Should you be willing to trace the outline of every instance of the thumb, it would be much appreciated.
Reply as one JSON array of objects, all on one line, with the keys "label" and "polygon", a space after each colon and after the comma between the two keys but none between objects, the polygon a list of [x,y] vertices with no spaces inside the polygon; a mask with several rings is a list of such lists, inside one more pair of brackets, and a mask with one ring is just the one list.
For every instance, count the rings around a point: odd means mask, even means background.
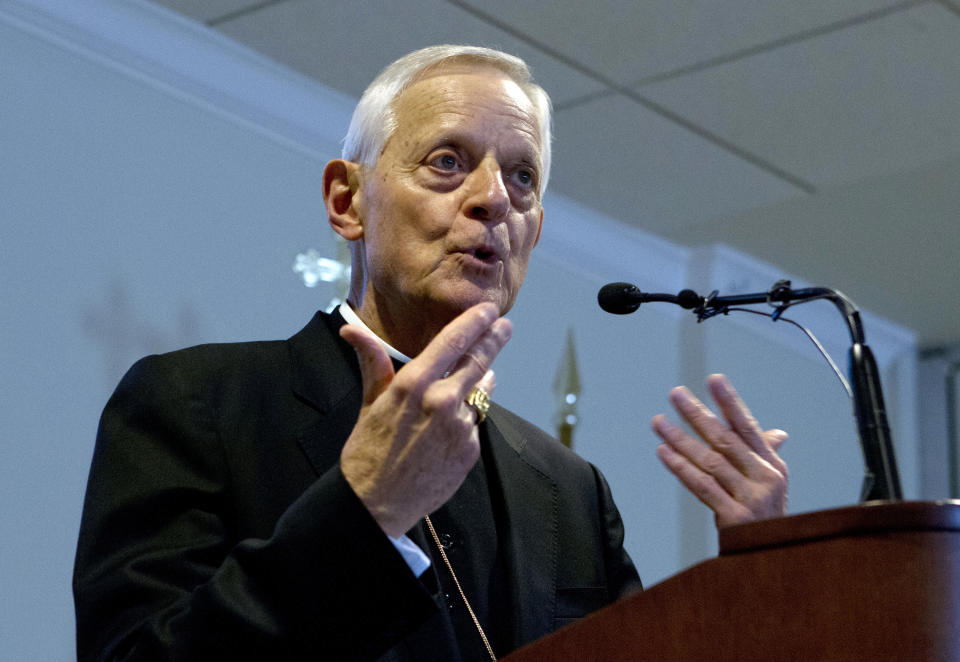
[{"label": "thumb", "polygon": [[340,336],[352,346],[357,355],[362,377],[363,407],[371,404],[388,386],[394,377],[395,373],[391,359],[376,337],[370,332],[356,325],[347,324],[340,328]]}]

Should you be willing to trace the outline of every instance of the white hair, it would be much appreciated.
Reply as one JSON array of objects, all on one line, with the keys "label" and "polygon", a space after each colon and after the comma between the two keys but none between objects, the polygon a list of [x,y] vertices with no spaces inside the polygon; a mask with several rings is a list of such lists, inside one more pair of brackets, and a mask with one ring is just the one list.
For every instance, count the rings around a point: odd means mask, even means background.
[{"label": "white hair", "polygon": [[366,89],[355,109],[343,144],[342,158],[370,166],[374,165],[397,126],[393,103],[408,86],[417,81],[426,70],[448,60],[456,60],[495,68],[503,72],[519,86],[531,101],[539,126],[541,142],[541,159],[540,194],[545,191],[549,177],[551,160],[551,103],[548,95],[541,87],[533,82],[529,68],[523,60],[507,53],[483,47],[454,45],[436,45],[409,53],[387,66]]}]

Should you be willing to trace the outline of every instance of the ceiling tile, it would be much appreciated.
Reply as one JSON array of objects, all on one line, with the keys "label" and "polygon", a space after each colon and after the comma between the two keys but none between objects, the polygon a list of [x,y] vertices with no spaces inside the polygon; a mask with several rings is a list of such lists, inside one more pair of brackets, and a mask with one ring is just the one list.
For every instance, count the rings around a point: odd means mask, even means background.
[{"label": "ceiling tile", "polygon": [[216,26],[226,35],[286,65],[348,94],[359,96],[367,84],[391,61],[415,49],[438,43],[467,43],[500,48],[524,58],[532,68],[535,78],[558,103],[601,90],[602,85],[568,67],[503,31],[442,0],[425,0],[415,3],[386,1],[327,0],[323,2],[288,0]]},{"label": "ceiling tile", "polygon": [[642,87],[639,92],[733,143],[821,187],[912,169],[960,154],[960,48],[960,17],[937,4],[928,4],[858,26],[672,80]]},{"label": "ceiling tile", "polygon": [[263,0],[204,0],[200,3],[196,0],[151,0],[156,4],[163,6],[201,22],[206,22],[260,4]]},{"label": "ceiling tile", "polygon": [[960,341],[960,310],[951,284],[960,281],[960,233],[956,230],[960,203],[960,157],[915,171],[866,180],[855,184],[753,210],[734,218],[714,219],[698,226],[685,228],[680,240],[687,244],[721,242],[735,245],[744,252],[767,259],[815,284],[839,288],[861,306],[916,331],[922,344],[930,346]]},{"label": "ceiling tile", "polygon": [[621,96],[614,95],[557,113],[555,120],[554,168],[551,183],[552,189],[617,218],[655,233],[764,205],[798,194],[798,189]]},{"label": "ceiling tile", "polygon": [[869,12],[900,4],[892,0],[813,0],[772,2],[768,0],[686,0],[682,2],[675,0],[594,0],[590,2],[575,2],[496,0],[464,0],[478,11],[495,18],[621,85],[630,85],[652,76],[709,60]]}]

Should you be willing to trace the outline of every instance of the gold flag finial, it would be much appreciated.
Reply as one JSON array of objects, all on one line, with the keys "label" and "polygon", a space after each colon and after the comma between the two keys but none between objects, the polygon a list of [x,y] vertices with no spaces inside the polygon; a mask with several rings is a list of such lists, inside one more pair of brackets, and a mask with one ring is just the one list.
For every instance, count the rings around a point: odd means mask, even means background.
[{"label": "gold flag finial", "polygon": [[566,343],[554,380],[554,392],[559,402],[558,412],[556,417],[558,436],[560,440],[565,446],[572,448],[573,440],[573,430],[578,421],[577,413],[577,405],[581,392],[581,387],[572,327],[568,327]]}]

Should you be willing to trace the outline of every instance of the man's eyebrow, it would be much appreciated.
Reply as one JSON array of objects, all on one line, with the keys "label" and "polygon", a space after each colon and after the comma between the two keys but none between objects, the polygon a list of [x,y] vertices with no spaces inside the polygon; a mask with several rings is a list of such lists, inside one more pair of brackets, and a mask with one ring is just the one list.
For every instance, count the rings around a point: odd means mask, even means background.
[{"label": "man's eyebrow", "polygon": [[[423,135],[414,139],[419,145],[418,149],[425,154],[434,149],[447,145],[454,147],[468,149],[479,146],[486,147],[487,133],[467,126],[452,125],[437,128],[436,133]],[[515,163],[526,163],[540,171],[542,167],[542,152],[539,132],[532,126],[529,130],[518,128],[511,132],[520,139],[506,144],[493,144],[506,160]]]}]

